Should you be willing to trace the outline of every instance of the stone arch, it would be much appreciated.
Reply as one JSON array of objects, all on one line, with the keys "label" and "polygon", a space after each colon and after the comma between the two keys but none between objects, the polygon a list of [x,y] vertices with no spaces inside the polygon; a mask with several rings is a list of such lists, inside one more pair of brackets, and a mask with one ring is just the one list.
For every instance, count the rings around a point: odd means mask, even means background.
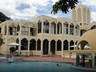
[{"label": "stone arch", "polygon": [[81,50],[85,50],[90,48],[90,47],[89,43],[85,40],[82,40],[82,41],[78,43],[77,47],[78,49],[81,48]]}]

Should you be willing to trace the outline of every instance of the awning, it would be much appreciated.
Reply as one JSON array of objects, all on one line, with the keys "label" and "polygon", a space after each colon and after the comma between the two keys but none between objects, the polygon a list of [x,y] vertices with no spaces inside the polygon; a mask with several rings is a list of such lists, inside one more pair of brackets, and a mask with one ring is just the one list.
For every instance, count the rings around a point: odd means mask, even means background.
[{"label": "awning", "polygon": [[10,43],[6,45],[10,46],[20,46],[20,44],[16,43]]}]

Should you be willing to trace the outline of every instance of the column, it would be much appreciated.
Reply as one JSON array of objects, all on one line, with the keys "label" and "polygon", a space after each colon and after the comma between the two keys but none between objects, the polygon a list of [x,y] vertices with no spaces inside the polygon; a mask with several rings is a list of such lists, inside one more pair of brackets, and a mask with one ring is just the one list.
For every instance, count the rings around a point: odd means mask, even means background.
[{"label": "column", "polygon": [[55,43],[55,54],[57,50],[57,40]]},{"label": "column", "polygon": [[36,42],[36,52],[37,50],[37,40]]},{"label": "column", "polygon": [[51,51],[50,50],[50,40],[48,46],[49,46],[48,49],[48,53],[49,55]]},{"label": "column", "polygon": [[51,34],[51,23],[49,23],[49,34]]},{"label": "column", "polygon": [[61,53],[62,51],[61,55],[63,58],[63,40],[62,43],[62,47],[61,45],[62,50]]},{"label": "column", "polygon": [[95,68],[95,53],[92,53],[92,68]]},{"label": "column", "polygon": [[28,56],[30,56],[30,41],[28,41]]},{"label": "column", "polygon": [[82,55],[82,66],[85,67],[85,55]]},{"label": "column", "polygon": [[6,24],[7,28],[7,36],[9,33],[9,28],[8,24]]},{"label": "column", "polygon": [[70,42],[68,42],[68,50],[70,50]]},{"label": "column", "polygon": [[42,27],[41,33],[43,33],[43,21],[41,25],[42,26],[41,29]]},{"label": "column", "polygon": [[70,25],[68,25],[68,33],[70,36]]},{"label": "column", "polygon": [[57,33],[57,23],[56,25],[56,35]]},{"label": "column", "polygon": [[18,47],[19,53],[20,55],[21,49],[21,39],[19,37],[19,42],[20,46],[18,46],[19,48]]},{"label": "column", "polygon": [[79,59],[80,59],[79,55],[76,55],[76,66],[79,66]]},{"label": "column", "polygon": [[43,54],[43,40],[41,40],[41,57]]},{"label": "column", "polygon": [[62,24],[62,35],[63,33],[63,22]]}]

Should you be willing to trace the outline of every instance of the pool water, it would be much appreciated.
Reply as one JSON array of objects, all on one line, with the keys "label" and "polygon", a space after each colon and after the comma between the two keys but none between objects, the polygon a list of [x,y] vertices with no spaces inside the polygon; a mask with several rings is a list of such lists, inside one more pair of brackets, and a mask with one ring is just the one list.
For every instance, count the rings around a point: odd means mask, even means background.
[{"label": "pool water", "polygon": [[0,63],[0,72],[87,72],[89,71],[85,71],[73,68],[71,64],[64,63],[54,62],[22,62],[20,63],[6,63],[8,64],[4,63]]}]

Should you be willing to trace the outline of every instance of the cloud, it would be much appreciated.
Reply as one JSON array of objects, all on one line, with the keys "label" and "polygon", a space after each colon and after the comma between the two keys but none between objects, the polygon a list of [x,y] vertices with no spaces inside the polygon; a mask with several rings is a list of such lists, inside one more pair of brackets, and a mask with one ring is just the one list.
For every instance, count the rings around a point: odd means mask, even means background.
[{"label": "cloud", "polygon": [[[33,17],[38,16],[40,14],[38,10],[42,11],[40,12],[42,13],[43,11],[46,15],[47,11],[49,12],[49,11],[46,7],[49,5],[51,5],[55,3],[55,2],[59,0],[0,0],[0,11],[2,12],[9,17],[11,17],[13,19],[29,19]],[[51,13],[51,10],[50,11]]]}]

